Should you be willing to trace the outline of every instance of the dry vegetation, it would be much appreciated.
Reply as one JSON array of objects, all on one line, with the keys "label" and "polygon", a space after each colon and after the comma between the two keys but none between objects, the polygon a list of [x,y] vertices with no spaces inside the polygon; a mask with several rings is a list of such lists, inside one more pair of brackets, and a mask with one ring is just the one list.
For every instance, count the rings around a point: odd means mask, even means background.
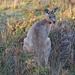
[{"label": "dry vegetation", "polygon": [[[74,0],[26,0],[0,0],[0,75],[75,75],[75,12],[74,14],[75,9],[75,5]],[[49,59],[49,67],[45,67],[41,68],[37,66],[37,63],[33,59],[33,55],[24,53],[22,49],[22,45],[21,43],[26,36],[29,29],[33,23],[37,22],[41,20],[46,17],[44,11],[45,8],[48,8],[50,10],[55,7],[59,7],[59,9],[57,13],[56,12],[57,22],[56,24],[52,26],[52,29],[49,36],[51,38],[52,44],[52,48],[51,53]]]}]

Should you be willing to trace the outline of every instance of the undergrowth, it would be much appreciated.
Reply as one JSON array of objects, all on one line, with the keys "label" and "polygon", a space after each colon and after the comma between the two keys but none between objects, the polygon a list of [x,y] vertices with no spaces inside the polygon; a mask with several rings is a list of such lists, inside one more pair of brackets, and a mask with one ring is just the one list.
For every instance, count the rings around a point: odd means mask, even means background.
[{"label": "undergrowth", "polygon": [[[61,1],[59,1],[59,5],[55,0],[55,5],[53,4],[52,0],[50,5],[44,5],[42,2],[42,0],[41,1],[39,0],[39,2],[35,0],[33,0],[33,2],[30,0],[27,1],[23,0],[14,0],[15,2],[14,4],[13,1],[5,0],[3,0],[3,1],[7,1],[2,3],[2,1],[2,0],[1,0],[0,11],[0,75],[75,75],[75,41],[75,18],[74,20],[75,14],[71,15],[72,13],[70,12],[70,8],[69,6],[67,10],[67,6],[65,6],[65,12],[64,10],[63,12],[64,8],[63,9],[64,3],[63,1],[62,5],[63,3],[62,7],[61,5]],[[52,43],[51,44],[52,48],[49,59],[49,66],[47,67],[42,67],[44,68],[38,67],[38,65],[33,58],[34,56],[35,55],[28,54],[23,52],[22,48],[22,44],[23,40],[26,36],[29,29],[33,24],[45,18],[46,17],[44,11],[45,8],[48,8],[50,10],[55,7],[57,7],[57,3],[59,8],[59,9],[57,13],[56,12],[57,20],[58,20],[55,25],[53,25],[49,35],[50,38]],[[73,8],[73,12],[75,10],[74,6]]]}]

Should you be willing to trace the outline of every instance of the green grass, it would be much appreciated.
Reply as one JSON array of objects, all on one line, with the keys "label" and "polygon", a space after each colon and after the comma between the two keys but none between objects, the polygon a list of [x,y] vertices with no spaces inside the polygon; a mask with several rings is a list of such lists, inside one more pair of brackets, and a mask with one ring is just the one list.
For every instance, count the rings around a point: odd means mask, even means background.
[{"label": "green grass", "polygon": [[[31,0],[25,1],[26,0],[22,0],[24,1],[19,4],[20,3],[15,3],[15,5],[13,8],[13,2],[10,3],[12,4],[8,4],[10,5],[6,7],[4,4],[4,7],[1,3],[0,8],[0,38],[1,38],[0,40],[2,44],[2,47],[0,47],[0,74],[3,75],[12,75],[12,74],[16,75],[18,74],[23,75],[21,74],[26,75],[39,75],[37,74],[42,75],[50,75],[51,73],[50,74],[50,69],[47,67],[45,67],[41,68],[37,66],[37,63],[35,68],[34,66],[33,68],[33,64],[29,70],[30,65],[25,61],[27,61],[32,57],[34,56],[30,54],[27,54],[23,53],[22,49],[21,48],[21,44],[20,44],[23,40],[23,38],[25,38],[29,29],[34,23],[39,21],[46,17],[45,12],[44,14],[44,9],[49,8],[50,10],[50,6],[48,5],[44,7],[42,4],[39,5],[38,1],[34,0],[34,3],[32,4]],[[58,31],[51,31],[49,35],[50,39],[51,37],[52,45],[55,45],[55,47],[60,44],[58,40],[57,44],[56,46],[55,44],[55,40],[57,40],[61,38],[60,35],[61,37],[60,31],[56,32]],[[57,13],[56,12],[57,19],[63,21],[62,16],[62,12],[61,8],[63,8],[63,5],[60,9],[60,5],[58,5],[59,7],[59,9]],[[7,24],[7,30],[9,30],[8,23],[11,25],[9,26],[14,26],[16,30],[14,31],[11,30],[6,33],[6,26]],[[72,24],[69,22],[67,22],[69,20],[68,19],[73,19],[72,18],[70,14],[67,19],[65,17],[65,21],[66,20],[65,22],[66,25],[70,26]],[[75,69],[72,65],[69,72],[69,75],[75,75]],[[25,28],[25,32],[24,32],[22,27],[23,25],[22,26],[23,22],[25,27],[25,25],[24,20],[27,23]],[[52,48],[56,50],[57,49],[57,52],[60,53],[61,48],[59,47],[60,48]],[[53,61],[52,66],[53,64],[52,73],[56,70],[54,70],[55,66],[54,62]],[[63,70],[62,73],[63,73],[67,70],[64,70],[61,68],[57,70],[59,71],[57,72],[61,73],[60,69],[61,70]],[[21,23],[19,27],[17,30],[16,26],[19,22],[20,24],[22,21],[22,25]],[[72,30],[73,35],[74,34],[74,30]],[[35,20],[34,21],[30,21],[33,20],[33,19],[35,18]],[[5,38],[6,34],[7,34],[7,38],[6,40],[6,36]],[[9,19],[9,22],[6,22],[8,21]],[[60,64],[59,61],[58,64]],[[55,57],[54,53],[53,54]],[[52,3],[52,1],[50,2]],[[54,4],[50,4],[52,5]],[[56,5],[55,7],[57,7]],[[65,11],[67,11],[66,9]],[[33,10],[33,14],[32,12]],[[10,33],[11,31],[11,35]],[[2,37],[3,35],[3,39]],[[28,65],[29,67],[27,67]],[[14,73],[13,71],[14,69]],[[7,1],[8,3],[8,0]],[[4,33],[1,33],[2,32]],[[7,40],[7,43],[6,42]],[[6,46],[7,45],[7,48]],[[16,48],[13,48],[14,47]],[[75,47],[74,48],[75,50]]]}]

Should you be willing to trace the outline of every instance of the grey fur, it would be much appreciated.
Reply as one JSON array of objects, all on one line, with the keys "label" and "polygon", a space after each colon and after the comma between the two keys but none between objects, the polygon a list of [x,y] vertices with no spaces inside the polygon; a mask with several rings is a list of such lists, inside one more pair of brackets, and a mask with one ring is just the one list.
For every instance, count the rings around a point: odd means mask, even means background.
[{"label": "grey fur", "polygon": [[[45,19],[43,19],[43,20],[38,22],[31,26],[31,27],[28,32],[27,36],[24,40],[23,50],[26,52],[28,52],[33,51],[33,52],[35,56],[35,58],[37,62],[39,65],[40,67],[40,64],[44,64],[47,65],[48,63],[48,58],[50,54],[51,46],[51,42],[49,37],[48,36],[51,29],[51,27],[53,23],[54,20],[55,22],[55,14],[53,13],[47,13],[47,15],[46,19]],[[48,24],[46,21],[47,18],[47,20],[51,22],[51,24]],[[50,12],[49,9],[48,11]],[[49,18],[50,17],[52,18]]]}]

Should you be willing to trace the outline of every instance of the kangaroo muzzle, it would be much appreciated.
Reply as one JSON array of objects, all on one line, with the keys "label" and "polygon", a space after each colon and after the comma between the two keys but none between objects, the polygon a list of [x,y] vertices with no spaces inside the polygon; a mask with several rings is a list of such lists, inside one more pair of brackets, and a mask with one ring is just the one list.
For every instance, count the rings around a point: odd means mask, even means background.
[{"label": "kangaroo muzzle", "polygon": [[57,23],[55,22],[57,21],[53,21],[53,24]]}]

